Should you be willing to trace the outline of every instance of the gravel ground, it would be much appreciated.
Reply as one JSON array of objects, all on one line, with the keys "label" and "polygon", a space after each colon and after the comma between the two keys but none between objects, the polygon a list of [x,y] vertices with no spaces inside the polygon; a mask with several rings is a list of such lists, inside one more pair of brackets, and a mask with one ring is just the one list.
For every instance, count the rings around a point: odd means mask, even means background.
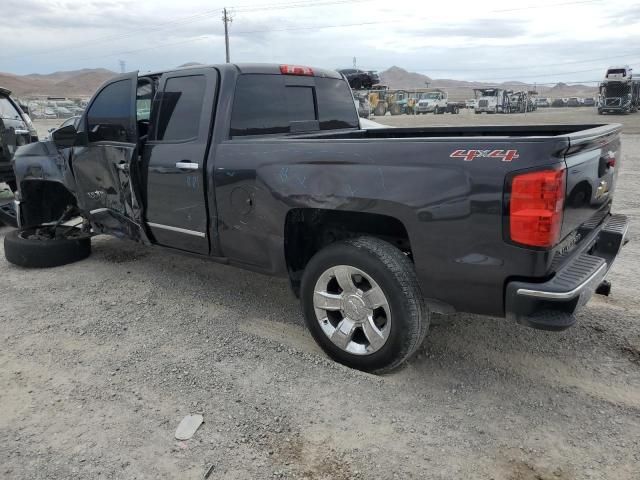
[{"label": "gravel ground", "polygon": [[[637,278],[640,241],[636,228],[609,277],[613,284],[612,296],[594,298],[579,316],[577,326],[560,334],[536,331],[498,319],[459,314],[436,322],[417,356],[401,370],[378,377],[350,370],[328,360],[305,331],[298,303],[288,290],[287,282],[107,237],[94,238],[94,254],[84,262],[48,270],[25,270],[10,265],[0,256],[0,478],[15,479],[163,478],[200,479],[212,465],[211,479],[305,478],[310,479],[636,479],[640,478],[640,334]],[[640,134],[624,134],[624,159],[614,208],[639,224],[640,208]],[[388,123],[466,122],[505,121],[537,123],[572,121],[573,112],[545,112],[541,115],[384,117]],[[189,413],[202,413],[205,422],[191,440],[176,441],[173,434],[180,420]],[[610,118],[624,121],[631,133],[640,125],[640,115]],[[10,230],[0,226],[0,238]]]}]

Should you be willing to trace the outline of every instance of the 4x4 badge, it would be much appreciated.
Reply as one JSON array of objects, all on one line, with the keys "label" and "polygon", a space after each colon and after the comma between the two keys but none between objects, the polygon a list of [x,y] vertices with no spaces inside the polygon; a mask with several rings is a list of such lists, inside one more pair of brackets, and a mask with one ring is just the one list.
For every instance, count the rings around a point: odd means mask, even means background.
[{"label": "4x4 badge", "polygon": [[450,158],[462,158],[466,161],[471,161],[476,158],[480,158],[484,157],[491,158],[498,158],[505,162],[510,162],[515,159],[519,158],[518,150],[456,150],[450,154]]}]

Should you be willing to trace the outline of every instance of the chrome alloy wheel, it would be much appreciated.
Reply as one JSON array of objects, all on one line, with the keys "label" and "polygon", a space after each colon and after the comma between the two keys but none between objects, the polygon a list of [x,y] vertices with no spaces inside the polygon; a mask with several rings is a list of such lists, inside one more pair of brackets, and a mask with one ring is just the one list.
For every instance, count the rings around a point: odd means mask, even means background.
[{"label": "chrome alloy wheel", "polygon": [[316,317],[323,331],[332,342],[341,349],[354,355],[369,355],[381,349],[385,344],[389,336],[391,327],[391,316],[389,303],[384,293],[377,283],[366,273],[354,267],[346,265],[339,265],[330,268],[321,275],[315,285],[313,301]]}]

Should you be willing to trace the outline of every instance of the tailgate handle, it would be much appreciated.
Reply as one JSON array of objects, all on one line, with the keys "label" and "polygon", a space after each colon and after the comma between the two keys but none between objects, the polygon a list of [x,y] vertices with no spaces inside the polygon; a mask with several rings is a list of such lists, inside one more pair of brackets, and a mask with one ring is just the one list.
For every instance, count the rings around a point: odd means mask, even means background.
[{"label": "tailgate handle", "polygon": [[175,166],[180,169],[187,170],[198,170],[199,168],[199,164],[197,163],[186,161],[178,161]]}]

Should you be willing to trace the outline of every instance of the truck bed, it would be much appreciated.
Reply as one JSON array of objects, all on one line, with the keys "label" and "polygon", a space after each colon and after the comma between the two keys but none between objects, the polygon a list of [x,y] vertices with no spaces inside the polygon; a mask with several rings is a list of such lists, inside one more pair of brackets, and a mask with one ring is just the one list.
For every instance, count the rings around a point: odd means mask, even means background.
[{"label": "truck bed", "polygon": [[509,138],[520,137],[549,137],[568,136],[575,139],[591,136],[596,136],[621,128],[619,124],[596,124],[562,125],[519,125],[507,126],[503,125],[489,126],[443,126],[408,128],[379,128],[381,129],[343,131],[332,133],[323,133],[308,135],[296,135],[295,138],[320,138],[335,139],[344,138],[363,139],[426,138],[477,137],[505,137]]}]

